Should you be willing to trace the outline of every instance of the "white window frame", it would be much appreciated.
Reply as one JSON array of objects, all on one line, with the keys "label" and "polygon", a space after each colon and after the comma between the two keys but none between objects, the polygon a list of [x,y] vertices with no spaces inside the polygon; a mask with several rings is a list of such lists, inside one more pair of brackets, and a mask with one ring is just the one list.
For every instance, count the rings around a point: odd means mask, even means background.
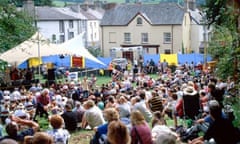
[{"label": "white window frame", "polygon": [[148,33],[141,33],[141,42],[144,43],[148,43],[149,42],[149,38]]},{"label": "white window frame", "polygon": [[138,17],[136,21],[137,21],[137,25],[142,25],[143,23],[143,21],[141,17]]},{"label": "white window frame", "polygon": [[131,33],[126,32],[125,34],[124,32],[124,42],[126,43],[130,43],[131,41]]},{"label": "white window frame", "polygon": [[163,40],[164,38],[163,42],[167,44],[172,43],[172,36],[170,32],[164,32],[163,35]]}]

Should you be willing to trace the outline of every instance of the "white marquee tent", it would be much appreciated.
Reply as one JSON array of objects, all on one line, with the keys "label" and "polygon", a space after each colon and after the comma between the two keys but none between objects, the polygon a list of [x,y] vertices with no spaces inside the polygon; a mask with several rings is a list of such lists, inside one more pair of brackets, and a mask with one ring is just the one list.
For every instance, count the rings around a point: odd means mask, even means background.
[{"label": "white marquee tent", "polygon": [[69,40],[62,44],[56,45],[57,44],[52,44],[46,39],[38,32],[37,32],[29,39],[23,42],[17,46],[1,54],[0,55],[0,59],[1,59],[11,64],[15,64],[17,65],[21,63],[30,58],[37,57],[54,55],[58,55],[65,54],[70,55],[81,56],[96,62],[100,64],[105,65],[105,64],[89,53],[87,49],[85,49],[83,43],[83,39],[82,39],[84,32],[79,35],[70,40]]},{"label": "white marquee tent", "polygon": [[38,32],[36,32],[32,37],[27,40],[23,42],[17,46],[1,54],[0,55],[0,59],[1,59],[11,64],[19,64],[30,58],[37,57],[53,55],[61,53],[58,49],[56,45],[52,44],[46,39]]},{"label": "white marquee tent", "polygon": [[83,38],[83,34],[85,33],[82,33],[78,35],[62,44],[58,45],[60,50],[61,48],[62,50],[60,51],[66,51],[65,55],[66,54],[78,56],[81,56],[88,59],[98,63],[102,65],[106,65],[105,64],[92,55],[85,47],[84,49]]}]

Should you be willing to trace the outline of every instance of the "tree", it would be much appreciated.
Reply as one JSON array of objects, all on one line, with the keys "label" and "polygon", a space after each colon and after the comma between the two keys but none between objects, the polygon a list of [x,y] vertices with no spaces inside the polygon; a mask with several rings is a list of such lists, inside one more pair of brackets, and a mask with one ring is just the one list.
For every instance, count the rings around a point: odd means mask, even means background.
[{"label": "tree", "polygon": [[[239,3],[234,0],[229,1],[225,0],[207,0],[206,5],[206,16],[208,20],[208,25],[213,25],[214,29],[213,32],[213,36],[209,45],[208,52],[209,53],[218,61],[218,67],[217,71],[218,75],[219,76],[225,79],[229,76],[234,77],[235,80],[237,80],[239,76],[238,69],[237,69],[240,52],[240,37],[238,24],[239,14],[240,16],[239,7]],[[233,65],[228,65],[231,63]]]},{"label": "tree", "polygon": [[[52,0],[33,0],[36,7],[37,6],[52,6],[53,5]],[[23,3],[23,1],[26,1],[24,0],[8,0],[9,2],[10,3],[11,3],[17,6],[18,7],[22,7]]]},{"label": "tree", "polygon": [[32,18],[22,11],[17,10],[15,5],[7,3],[10,1],[5,0],[1,0],[0,7],[0,52],[3,52],[11,48],[12,48],[25,40],[32,36],[36,30],[33,24],[34,24],[34,22]]},{"label": "tree", "polygon": [[240,6],[240,0],[208,0],[207,3],[206,15],[209,21],[208,25],[214,25],[214,28],[212,40],[209,46],[209,53],[218,61],[217,68],[217,72],[218,76],[224,79],[228,77],[233,77],[236,83],[235,88],[228,92],[232,97],[225,99],[225,103],[231,105],[234,110],[234,114],[235,118],[234,122],[235,126],[240,127],[240,101],[239,96],[240,98],[239,87],[240,87],[239,82],[239,73],[240,69],[238,69],[239,65],[238,61],[240,60],[240,10],[239,12]]}]

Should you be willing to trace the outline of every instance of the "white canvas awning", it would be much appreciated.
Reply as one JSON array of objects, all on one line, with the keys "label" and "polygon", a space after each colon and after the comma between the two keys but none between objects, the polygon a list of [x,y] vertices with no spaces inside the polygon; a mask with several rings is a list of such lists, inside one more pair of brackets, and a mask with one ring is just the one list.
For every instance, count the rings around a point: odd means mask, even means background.
[{"label": "white canvas awning", "polygon": [[23,42],[17,46],[1,54],[0,55],[0,59],[7,62],[11,64],[19,64],[30,58],[37,57],[53,55],[57,54],[61,54],[61,52],[57,50],[57,49],[56,45],[52,44],[46,39],[38,32],[36,32],[31,38]]},{"label": "white canvas awning", "polygon": [[83,41],[83,34],[85,33],[82,33],[78,35],[62,44],[58,45],[60,50],[60,51],[65,52],[65,54],[73,55],[77,56],[81,56],[88,59],[98,63],[102,65],[106,65],[105,64],[92,55],[84,46]]}]

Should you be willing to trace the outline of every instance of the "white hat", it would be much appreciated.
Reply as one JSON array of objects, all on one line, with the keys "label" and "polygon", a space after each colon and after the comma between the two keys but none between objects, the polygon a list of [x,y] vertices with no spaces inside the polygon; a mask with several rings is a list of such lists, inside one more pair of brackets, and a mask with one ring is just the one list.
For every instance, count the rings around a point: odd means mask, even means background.
[{"label": "white hat", "polygon": [[19,103],[16,108],[19,109],[24,109],[25,108],[23,104],[21,103]]},{"label": "white hat", "polygon": [[65,89],[68,89],[68,87],[69,86],[65,85],[64,84],[63,89],[67,90]]},{"label": "white hat", "polygon": [[27,114],[25,110],[17,110],[14,112],[14,116],[20,117],[27,116]]},{"label": "white hat", "polygon": [[10,91],[6,90],[4,90],[3,94],[5,95],[9,95],[10,93]]},{"label": "white hat", "polygon": [[188,95],[193,96],[197,94],[197,91],[193,88],[195,87],[189,86],[187,86],[187,87],[183,89],[183,93],[184,95]]}]

